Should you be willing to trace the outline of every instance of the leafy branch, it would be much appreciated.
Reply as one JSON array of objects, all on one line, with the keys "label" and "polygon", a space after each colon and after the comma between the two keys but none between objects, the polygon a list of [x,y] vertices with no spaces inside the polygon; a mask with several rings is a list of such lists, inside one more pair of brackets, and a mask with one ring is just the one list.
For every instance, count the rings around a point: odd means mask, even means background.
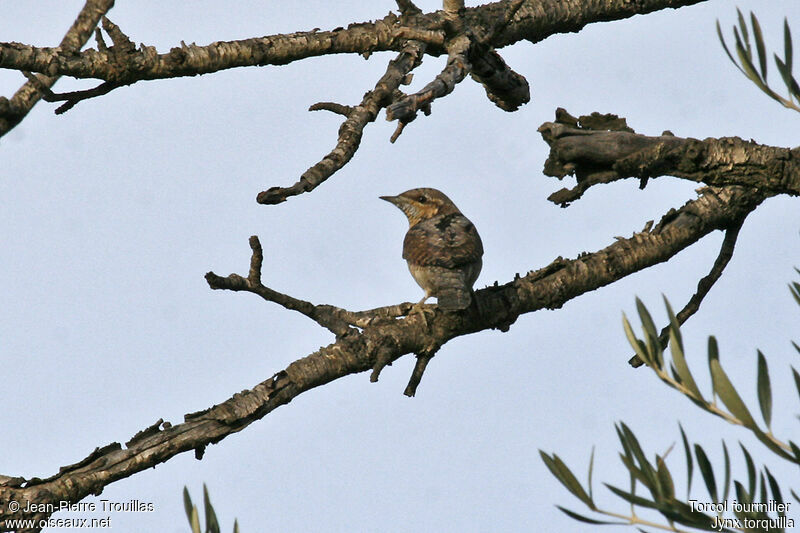
[{"label": "leafy branch", "polygon": [[726,43],[718,19],[716,25],[717,34],[724,49],[729,58],[740,71],[766,94],[788,108],[800,112],[800,86],[792,73],[792,40],[790,28],[787,19],[784,19],[784,59],[779,58],[777,54],[773,54],[775,63],[788,92],[788,98],[782,97],[769,86],[767,80],[768,68],[768,59],[760,25],[755,15],[751,11],[750,18],[753,38],[758,59],[758,71],[756,67],[747,24],[741,12],[737,7],[738,25],[733,27],[736,54],[740,62],[735,60]]},{"label": "leafy branch", "polygon": [[[558,455],[539,451],[544,463],[560,483],[593,512],[617,520],[611,521],[594,519],[559,506],[560,510],[575,520],[600,525],[608,524],[646,526],[666,531],[683,532],[678,525],[709,531],[783,531],[794,526],[794,520],[785,514],[790,504],[785,502],[778,482],[766,466],[758,473],[751,453],[740,443],[747,470],[747,484],[731,479],[730,455],[724,440],[722,444],[724,463],[724,481],[719,486],[710,459],[700,444],[691,445],[683,429],[679,425],[686,461],[687,483],[685,500],[677,499],[673,477],[665,461],[671,449],[649,461],[633,431],[622,422],[616,428],[623,451],[619,456],[630,475],[630,487],[627,491],[609,484],[604,484],[612,493],[630,504],[630,514],[624,514],[600,508],[595,502],[592,489],[593,451],[589,463],[588,482],[585,488]],[[747,428],[773,453],[800,466],[800,447],[792,441],[783,442],[771,432],[773,397],[767,362],[763,354],[758,350],[756,387],[759,406],[765,429],[759,426],[722,367],[716,339],[709,336],[708,358],[711,377],[711,400],[705,398],[687,364],[678,321],[665,297],[665,303],[670,321],[668,328],[671,361],[665,361],[664,350],[651,315],[638,297],[636,303],[644,335],[644,341],[636,336],[627,318],[623,315],[624,328],[629,341],[636,353],[664,383],[679,391],[702,409],[730,422]],[[690,498],[695,460],[710,499],[704,501]],[[666,524],[645,520],[637,515],[636,507],[655,510],[666,519]],[[800,306],[800,282],[791,282],[788,287],[794,299]],[[800,396],[800,374],[791,366],[796,388]],[[637,483],[642,485],[649,491],[649,497],[637,493]],[[800,503],[800,496],[792,490],[791,495]],[[795,350],[800,354],[800,346],[792,341]],[[721,399],[723,406],[717,404],[717,396]]]},{"label": "leafy branch", "polygon": [[[550,471],[563,486],[595,513],[617,519],[612,521],[593,519],[558,505],[557,508],[575,520],[596,525],[624,525],[643,526],[680,533],[688,532],[677,525],[705,531],[784,531],[786,527],[794,527],[794,520],[785,514],[791,504],[785,502],[778,482],[766,466],[758,473],[751,455],[740,443],[747,467],[747,485],[731,479],[730,453],[723,441],[724,469],[724,481],[719,486],[712,466],[704,449],[698,444],[691,445],[682,427],[680,429],[686,461],[687,475],[686,501],[677,498],[672,474],[667,466],[666,460],[671,448],[662,455],[656,454],[653,462],[649,461],[633,431],[623,422],[615,427],[623,450],[619,457],[630,475],[630,489],[626,490],[604,482],[604,486],[631,505],[629,514],[611,511],[598,507],[592,495],[593,451],[590,460],[587,487],[583,487],[572,472],[556,454],[548,454],[540,450],[540,455]],[[695,461],[702,477],[710,499],[690,499]],[[666,518],[667,524],[660,523],[640,517],[636,511],[636,507],[655,510]],[[649,491],[649,497],[636,491],[639,483]],[[767,511],[774,512],[776,516],[770,516]],[[734,494],[736,499],[728,500]]]},{"label": "leafy branch", "polygon": [[[220,527],[216,513],[211,503],[206,485],[203,483],[203,489],[205,520],[206,523],[205,528],[201,528],[198,509],[193,503],[188,491],[187,487],[184,487],[183,494],[184,505],[187,518],[192,529],[192,533],[220,533]],[[239,533],[238,521],[234,520],[233,533]]]},{"label": "leafy branch", "polygon": [[[757,391],[760,411],[767,429],[761,429],[720,363],[718,346],[714,335],[708,338],[708,361],[711,377],[711,399],[706,399],[700,390],[687,364],[678,323],[669,303],[665,297],[665,304],[670,320],[669,335],[672,360],[667,373],[664,350],[658,340],[658,335],[652,317],[638,297],[636,303],[646,341],[636,338],[627,317],[623,316],[623,323],[628,340],[638,356],[648,365],[663,382],[680,392],[702,409],[731,423],[748,429],[776,455],[800,465],[800,448],[792,441],[784,442],[771,433],[772,405],[772,394],[767,362],[759,349],[757,361]],[[800,374],[792,368],[799,395],[800,391]],[[717,396],[721,399],[726,410],[717,403]]]}]

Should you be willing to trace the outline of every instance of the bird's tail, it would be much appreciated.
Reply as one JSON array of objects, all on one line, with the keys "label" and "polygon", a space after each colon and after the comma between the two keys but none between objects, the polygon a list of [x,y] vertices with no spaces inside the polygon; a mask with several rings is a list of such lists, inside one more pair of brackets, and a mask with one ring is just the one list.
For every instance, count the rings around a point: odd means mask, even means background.
[{"label": "bird's tail", "polygon": [[472,291],[465,287],[454,287],[448,288],[440,289],[437,296],[438,304],[439,308],[445,311],[456,311],[465,309],[470,306],[472,295]]}]

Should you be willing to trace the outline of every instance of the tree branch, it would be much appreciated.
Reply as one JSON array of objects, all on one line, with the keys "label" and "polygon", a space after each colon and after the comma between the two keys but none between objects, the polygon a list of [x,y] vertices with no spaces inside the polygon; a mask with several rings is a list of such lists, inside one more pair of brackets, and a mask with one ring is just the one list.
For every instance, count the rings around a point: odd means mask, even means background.
[{"label": "tree branch", "polygon": [[[699,308],[704,298],[719,279],[732,257],[738,236],[745,219],[746,215],[726,230],[722,245],[710,272],[698,282],[697,289],[685,306],[677,313],[676,318],[679,325],[683,325]],[[670,325],[666,325],[659,334],[659,342],[663,350],[668,346]],[[628,362],[634,369],[641,366],[645,363],[638,355],[634,355]]]},{"label": "tree branch", "polygon": [[[636,14],[694,4],[705,0],[610,0],[603,2],[562,2],[558,0],[505,0],[465,9],[461,0],[446,1],[445,10],[423,14],[409,1],[398,2],[401,16],[390,13],[382,19],[327,31],[316,30],[235,41],[222,41],[203,46],[182,44],[161,55],[154,47],[135,44],[119,27],[104,19],[103,25],[114,44],[109,48],[97,31],[97,49],[78,53],[60,48],[40,48],[18,43],[0,43],[0,68],[55,75],[100,79],[104,82],[92,89],[57,95],[43,86],[41,92],[49,99],[67,101],[56,110],[63,113],[81,100],[103,95],[116,88],[140,81],[206,74],[226,69],[247,66],[282,65],[308,57],[341,53],[358,53],[367,56],[376,51],[397,50],[401,54],[381,81],[348,116],[340,130],[335,148],[288,187],[273,187],[256,195],[261,204],[279,204],[288,198],[314,189],[350,161],[359,145],[364,126],[374,120],[379,110],[394,100],[398,81],[392,70],[412,70],[425,53],[435,56],[448,53],[448,65],[436,79],[418,93],[402,97],[387,110],[387,119],[398,119],[398,126],[389,141],[394,142],[420,109],[427,113],[432,100],[446,95],[468,74],[483,85],[490,100],[503,110],[512,111],[530,100],[530,88],[524,77],[510,69],[495,50],[523,39],[536,42],[556,33],[576,32],[589,23],[627,18]],[[412,54],[412,66],[407,66],[403,54]],[[347,111],[342,105],[336,112]],[[0,100],[0,115],[4,105]]]},{"label": "tree branch", "polygon": [[[207,446],[235,433],[306,391],[347,375],[377,369],[409,353],[421,354],[406,391],[413,392],[432,353],[452,338],[487,329],[507,330],[520,314],[559,307],[579,295],[609,284],[632,273],[667,260],[712,231],[731,227],[764,199],[764,194],[751,189],[731,185],[723,189],[705,188],[699,198],[667,213],[654,228],[617,241],[602,250],[570,260],[558,258],[550,265],[501,285],[497,284],[475,292],[476,305],[460,313],[443,312],[434,306],[425,318],[413,312],[403,319],[378,319],[401,309],[407,304],[380,309],[372,316],[354,313],[362,318],[361,331],[351,328],[333,343],[295,362],[251,390],[237,394],[225,402],[202,412],[186,415],[184,423],[173,426],[160,420],[133,438],[123,447],[116,443],[96,450],[85,459],[44,480],[0,476],[0,501],[34,502],[38,504],[78,501],[90,494],[97,494],[108,484],[159,464],[182,452],[194,450],[199,459]],[[259,291],[262,255],[256,239],[251,239],[253,254],[247,279],[233,275],[226,278],[212,277],[209,284],[234,290]],[[303,312],[306,303],[278,293],[268,293],[264,297]],[[12,514],[4,505],[0,510],[0,520],[11,518],[46,518],[50,513],[45,511],[27,515],[23,510]]]},{"label": "tree branch", "polygon": [[669,175],[717,187],[736,185],[757,188],[769,196],[780,194],[800,195],[800,148],[793,149],[765,146],[735,138],[708,139],[702,140],[676,137],[668,133],[655,138],[637,134],[627,127],[625,120],[612,115],[593,114],[576,119],[559,108],[556,121],[543,124],[539,130],[552,149],[545,165],[545,174],[560,178],[573,173],[577,179],[577,185],[571,189],[563,189],[551,195],[550,200],[565,207],[594,185],[632,177],[640,178],[642,189],[649,178]]},{"label": "tree branch", "polygon": [[430,104],[437,98],[445,96],[453,91],[456,85],[462,81],[470,71],[470,65],[467,56],[471,41],[465,36],[461,36],[450,42],[448,47],[449,57],[447,64],[440,74],[418,92],[407,96],[400,100],[389,105],[386,110],[386,121],[397,120],[404,125],[414,120],[418,110],[422,110],[426,115],[430,114]]},{"label": "tree branch", "polygon": [[[0,138],[20,123],[41,97],[38,84],[48,89],[54,85],[59,75],[40,78],[37,78],[37,84],[30,82],[24,84],[14,95],[10,100],[5,97],[0,97]],[[62,40],[59,47],[64,53],[73,53],[79,51],[88,40],[103,15],[109,11],[114,5],[114,0],[87,0],[74,22]]]},{"label": "tree branch", "polygon": [[[366,53],[391,50],[400,51],[405,45],[402,36],[404,26],[412,31],[439,32],[445,23],[445,11],[414,15],[406,18],[415,24],[409,28],[394,13],[373,22],[356,23],[336,30],[300,32],[233,41],[220,41],[204,46],[182,44],[163,54],[158,54],[155,48],[143,45],[131,53],[126,64],[120,64],[109,50],[87,50],[78,54],[59,48],[44,48],[15,43],[0,43],[0,68],[42,73],[49,76],[66,75],[76,78],[93,78],[111,82],[163,79],[204,74],[246,66],[282,65],[310,57],[342,53]],[[564,3],[559,0],[529,0],[518,8],[514,18],[488,44],[497,49],[524,40],[537,42],[557,33],[577,32],[589,23],[623,19],[667,8],[676,8],[695,4],[707,0],[609,0],[605,2]],[[489,34],[498,22],[512,10],[516,0],[503,0],[462,10],[463,23],[477,34]],[[444,52],[443,48],[431,47],[427,52],[437,56]]]},{"label": "tree branch", "polygon": [[[351,109],[346,119],[340,127],[337,146],[319,162],[302,174],[299,181],[289,187],[273,187],[258,194],[257,202],[263,204],[275,204],[283,202],[289,197],[313,190],[343,166],[352,158],[360,143],[364,127],[375,120],[380,110],[388,104],[393,94],[404,81],[409,72],[419,65],[427,45],[412,40],[395,59],[389,62],[386,72],[379,80],[374,89],[366,94],[359,105]],[[325,109],[332,109],[326,105]],[[341,111],[345,108],[337,108]]]}]

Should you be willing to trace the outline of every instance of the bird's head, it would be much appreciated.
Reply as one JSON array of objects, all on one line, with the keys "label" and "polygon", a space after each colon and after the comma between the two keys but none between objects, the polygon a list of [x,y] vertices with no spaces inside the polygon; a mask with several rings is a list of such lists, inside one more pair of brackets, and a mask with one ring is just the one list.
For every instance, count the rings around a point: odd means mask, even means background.
[{"label": "bird's head", "polygon": [[440,215],[445,215],[459,212],[459,210],[451,200],[442,192],[432,188],[417,188],[405,192],[396,196],[381,196],[380,198],[393,204],[397,207],[402,210],[409,220],[409,225],[412,226],[423,220]]}]

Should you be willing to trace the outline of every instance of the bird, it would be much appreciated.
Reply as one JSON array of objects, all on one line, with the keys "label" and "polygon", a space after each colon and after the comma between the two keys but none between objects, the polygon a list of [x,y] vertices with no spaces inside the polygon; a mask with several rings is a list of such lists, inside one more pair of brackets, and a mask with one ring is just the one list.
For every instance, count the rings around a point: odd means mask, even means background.
[{"label": "bird", "polygon": [[432,188],[415,188],[394,196],[381,196],[380,198],[398,207],[408,218],[409,228],[404,238],[402,256],[407,262],[410,273],[417,283],[425,292],[425,296],[414,306],[418,308],[432,296],[436,297],[440,309],[446,311],[458,311],[468,308],[472,300],[472,288],[482,268],[483,244],[475,226],[443,192]]}]

